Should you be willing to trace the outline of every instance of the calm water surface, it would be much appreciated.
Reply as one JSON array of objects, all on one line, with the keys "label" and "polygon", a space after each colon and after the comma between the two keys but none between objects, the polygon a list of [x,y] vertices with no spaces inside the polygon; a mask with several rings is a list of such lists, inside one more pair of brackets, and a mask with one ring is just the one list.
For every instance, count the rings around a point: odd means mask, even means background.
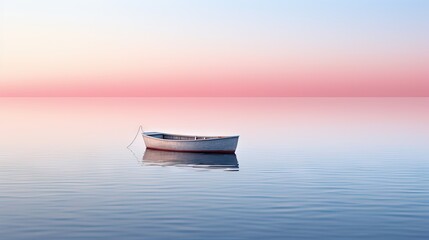
[{"label": "calm water surface", "polygon": [[[209,99],[84,99],[0,99],[0,239],[300,239],[429,239],[429,99]],[[140,124],[148,131],[211,135],[241,135],[237,155],[206,156],[202,155],[167,155],[157,152],[146,152],[140,137],[130,148],[126,148],[135,135]]]}]

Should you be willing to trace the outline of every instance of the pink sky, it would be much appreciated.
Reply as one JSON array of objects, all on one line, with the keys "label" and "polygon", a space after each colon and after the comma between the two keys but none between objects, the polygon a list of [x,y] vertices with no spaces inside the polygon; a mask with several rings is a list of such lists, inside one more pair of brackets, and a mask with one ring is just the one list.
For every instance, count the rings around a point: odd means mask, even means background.
[{"label": "pink sky", "polygon": [[429,96],[429,77],[427,69],[418,69],[406,70],[394,68],[390,70],[369,72],[351,71],[342,72],[338,69],[329,69],[317,72],[271,73],[273,72],[238,74],[223,74],[208,73],[204,75],[192,73],[177,74],[177,76],[170,76],[152,77],[155,81],[145,81],[146,77],[116,76],[89,79],[85,81],[75,81],[66,78],[62,81],[49,81],[45,83],[38,81],[31,84],[3,86],[0,90],[0,96],[15,97],[13,96],[40,97],[46,96],[57,97],[67,96],[72,97],[155,97],[159,96],[164,97],[217,97],[243,97],[247,96],[258,97],[326,97],[334,96],[339,97],[372,97],[376,96],[385,97],[425,97]]},{"label": "pink sky", "polygon": [[198,1],[183,0],[180,4],[174,1],[143,1],[131,0],[87,1],[82,0],[68,1],[41,0],[32,2],[19,0],[4,0],[0,9],[0,97],[60,97],[64,96],[77,97],[206,97],[364,97],[369,96],[392,97],[429,97],[429,18],[427,14],[429,2],[416,0],[391,2],[386,0],[345,2],[338,0],[324,2],[315,0],[291,1],[244,1],[240,0]]}]

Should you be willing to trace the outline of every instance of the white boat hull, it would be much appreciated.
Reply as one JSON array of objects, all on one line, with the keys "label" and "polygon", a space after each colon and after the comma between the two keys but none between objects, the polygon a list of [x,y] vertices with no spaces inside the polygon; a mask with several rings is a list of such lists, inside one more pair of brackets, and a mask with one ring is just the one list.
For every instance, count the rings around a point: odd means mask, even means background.
[{"label": "white boat hull", "polygon": [[143,133],[143,136],[145,144],[148,149],[151,149],[167,151],[185,152],[208,153],[235,153],[238,143],[239,136],[223,137],[212,137],[192,136],[176,135],[153,132],[149,133]]}]

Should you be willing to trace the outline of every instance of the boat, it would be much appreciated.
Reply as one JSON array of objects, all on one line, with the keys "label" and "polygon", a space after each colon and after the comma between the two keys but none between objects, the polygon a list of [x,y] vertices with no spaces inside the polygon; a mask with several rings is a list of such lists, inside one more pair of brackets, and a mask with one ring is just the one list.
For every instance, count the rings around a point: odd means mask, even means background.
[{"label": "boat", "polygon": [[163,166],[190,167],[194,168],[215,169],[221,169],[231,171],[238,171],[239,167],[237,158],[235,154],[204,153],[195,153],[181,152],[163,151],[150,149],[146,149],[143,158],[143,164],[149,166]]},{"label": "boat", "polygon": [[239,136],[196,136],[182,135],[172,134],[157,132],[144,132],[142,133],[146,147],[146,148],[150,149],[168,151],[182,152],[205,153],[235,153],[238,143]]}]

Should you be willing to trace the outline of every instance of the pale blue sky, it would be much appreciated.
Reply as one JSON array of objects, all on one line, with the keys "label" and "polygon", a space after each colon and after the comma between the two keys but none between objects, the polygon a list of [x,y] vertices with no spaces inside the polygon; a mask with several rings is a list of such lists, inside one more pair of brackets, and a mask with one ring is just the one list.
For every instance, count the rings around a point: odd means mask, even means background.
[{"label": "pale blue sky", "polygon": [[401,69],[403,75],[414,73],[423,79],[423,64],[429,57],[429,1],[423,0],[212,0],[77,0],[70,1],[53,0],[2,0],[1,55],[3,68],[0,82],[26,84],[30,82],[44,81],[48,84],[66,73],[75,82],[85,82],[103,73],[108,75],[130,73],[135,77],[154,76],[166,69],[173,74],[180,71],[185,75],[193,69],[211,68],[220,71],[244,72],[250,69],[257,69],[269,75],[284,69],[294,69],[300,71],[317,68],[332,71],[346,65],[371,71],[391,69]]}]

